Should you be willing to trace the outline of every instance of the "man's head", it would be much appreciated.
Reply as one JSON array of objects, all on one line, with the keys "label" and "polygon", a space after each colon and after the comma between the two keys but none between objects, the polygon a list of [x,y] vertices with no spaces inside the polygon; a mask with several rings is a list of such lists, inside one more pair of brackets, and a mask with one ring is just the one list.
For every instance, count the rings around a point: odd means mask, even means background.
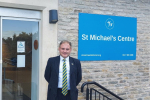
[{"label": "man's head", "polygon": [[66,40],[62,41],[61,41],[59,45],[59,49],[60,55],[64,58],[66,58],[70,55],[72,48],[71,42],[70,42]]}]

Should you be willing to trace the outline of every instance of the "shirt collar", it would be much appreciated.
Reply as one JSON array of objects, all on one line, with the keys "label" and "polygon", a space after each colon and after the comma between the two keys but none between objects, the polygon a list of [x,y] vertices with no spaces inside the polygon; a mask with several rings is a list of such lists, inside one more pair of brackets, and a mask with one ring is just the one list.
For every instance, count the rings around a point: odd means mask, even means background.
[{"label": "shirt collar", "polygon": [[[63,61],[64,58],[60,55],[60,61]],[[69,56],[66,58],[64,59],[67,61],[69,61]]]}]

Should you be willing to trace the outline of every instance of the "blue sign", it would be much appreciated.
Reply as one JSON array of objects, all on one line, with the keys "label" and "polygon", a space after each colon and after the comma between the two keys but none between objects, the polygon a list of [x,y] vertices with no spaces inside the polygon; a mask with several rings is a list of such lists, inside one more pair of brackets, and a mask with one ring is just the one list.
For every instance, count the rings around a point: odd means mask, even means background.
[{"label": "blue sign", "polygon": [[136,58],[136,49],[137,29],[137,18],[128,17],[114,16],[103,15],[93,14],[79,13],[79,30],[78,53],[78,59],[80,59],[82,61],[89,61],[108,60],[135,60]]}]

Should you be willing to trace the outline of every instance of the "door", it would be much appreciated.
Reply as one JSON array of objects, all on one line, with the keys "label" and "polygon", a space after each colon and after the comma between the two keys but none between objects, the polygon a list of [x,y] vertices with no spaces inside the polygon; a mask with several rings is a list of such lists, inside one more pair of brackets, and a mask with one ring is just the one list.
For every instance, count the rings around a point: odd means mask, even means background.
[{"label": "door", "polygon": [[39,61],[39,20],[34,20],[18,18],[2,17],[1,18],[1,52],[0,61],[2,72],[2,81],[1,85],[2,95],[2,100],[37,100],[38,98],[38,91],[39,83],[38,85]]}]

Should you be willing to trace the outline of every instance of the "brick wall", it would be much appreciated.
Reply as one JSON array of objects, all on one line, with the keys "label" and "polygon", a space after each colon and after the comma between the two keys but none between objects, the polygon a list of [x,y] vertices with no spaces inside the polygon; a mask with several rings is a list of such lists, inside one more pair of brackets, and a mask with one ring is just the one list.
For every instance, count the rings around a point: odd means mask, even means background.
[{"label": "brick wall", "polygon": [[58,29],[58,43],[62,40],[68,40],[72,42],[73,43],[73,47],[72,51],[71,56],[77,58],[78,48],[78,12],[96,14],[111,15],[115,16],[136,17],[137,19],[137,45],[136,52],[137,50],[136,60],[119,61],[83,61],[81,62],[82,66],[82,70],[83,78],[81,82],[78,87],[79,89],[79,100],[85,100],[85,93],[80,93],[80,88],[82,83],[88,81],[95,81],[100,84],[104,86],[126,100],[150,100],[150,74],[149,76],[150,70],[149,71],[150,65],[149,63],[150,59],[150,0],[59,0],[59,6],[58,10],[59,14]]}]

